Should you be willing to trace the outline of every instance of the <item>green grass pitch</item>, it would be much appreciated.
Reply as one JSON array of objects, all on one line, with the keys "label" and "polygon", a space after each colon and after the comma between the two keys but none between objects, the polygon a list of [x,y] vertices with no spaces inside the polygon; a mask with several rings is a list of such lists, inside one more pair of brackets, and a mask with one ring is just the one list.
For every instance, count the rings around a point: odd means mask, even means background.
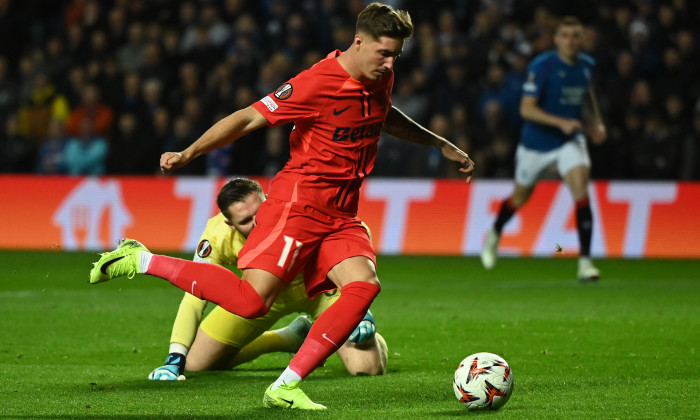
[{"label": "green grass pitch", "polygon": [[[335,355],[305,381],[303,387],[311,398],[330,407],[322,414],[261,409],[262,393],[289,362],[289,354],[270,354],[233,371],[189,375],[187,382],[151,382],[145,376],[165,360],[171,324],[182,293],[164,281],[141,275],[94,286],[86,284],[94,253],[1,251],[0,264],[0,418],[203,418],[268,419],[291,418],[366,419],[438,419],[461,418],[547,419],[696,419],[700,410],[700,263],[696,260],[600,260],[603,278],[598,284],[580,285],[574,278],[576,261],[570,258],[503,258],[492,272],[483,270],[476,258],[446,257],[379,257],[379,273],[384,289],[372,307],[378,326],[388,343],[390,356],[387,376],[350,378]],[[469,413],[456,401],[451,385],[454,369],[465,356],[482,350],[502,355],[512,366],[515,383],[514,395],[503,409],[489,413]]]}]

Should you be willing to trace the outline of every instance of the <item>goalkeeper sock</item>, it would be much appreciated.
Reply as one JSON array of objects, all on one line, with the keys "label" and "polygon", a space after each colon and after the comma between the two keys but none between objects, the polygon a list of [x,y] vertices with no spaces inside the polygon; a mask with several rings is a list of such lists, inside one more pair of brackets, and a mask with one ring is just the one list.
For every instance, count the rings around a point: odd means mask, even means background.
[{"label": "goalkeeper sock", "polygon": [[233,272],[219,265],[185,260],[162,255],[153,254],[145,272],[144,273],[165,279],[179,288],[199,298],[216,303],[224,309],[240,316],[251,319],[265,315],[269,309],[255,289],[247,282],[242,280]]},{"label": "goalkeeper sock", "polygon": [[517,210],[510,197],[502,201],[497,218],[494,223],[493,230],[499,235],[500,235],[505,224],[510,220]]},{"label": "goalkeeper sock", "polygon": [[233,359],[232,366],[237,366],[239,365],[255,359],[263,354],[275,352],[288,352],[290,340],[279,333],[280,329],[273,331],[266,331],[239,351]]},{"label": "goalkeeper sock", "polygon": [[364,317],[372,302],[380,290],[380,286],[372,283],[356,281],[342,287],[340,297],[327,309],[322,313],[312,326],[306,339],[299,350],[290,362],[289,368],[303,378],[307,376],[317,367],[321,365],[330,355],[343,345],[353,331]]}]

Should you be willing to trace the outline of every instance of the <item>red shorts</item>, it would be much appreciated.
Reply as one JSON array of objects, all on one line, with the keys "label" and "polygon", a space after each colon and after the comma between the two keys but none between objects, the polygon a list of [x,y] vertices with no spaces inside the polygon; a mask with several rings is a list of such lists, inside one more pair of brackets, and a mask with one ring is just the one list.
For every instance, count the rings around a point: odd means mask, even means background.
[{"label": "red shorts", "polygon": [[332,217],[303,204],[268,198],[260,207],[256,217],[256,224],[239,254],[238,269],[256,268],[267,271],[277,276],[288,285],[303,270],[307,293],[312,298],[319,293],[337,288],[326,276],[335,265],[348,258],[356,256],[364,256],[370,259],[376,267],[376,257],[367,231],[358,218],[346,218]]}]

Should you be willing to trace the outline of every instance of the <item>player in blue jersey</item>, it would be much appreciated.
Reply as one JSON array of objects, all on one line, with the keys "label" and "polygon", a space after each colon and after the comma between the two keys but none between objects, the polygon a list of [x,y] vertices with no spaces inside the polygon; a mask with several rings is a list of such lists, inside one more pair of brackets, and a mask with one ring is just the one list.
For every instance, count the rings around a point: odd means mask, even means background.
[{"label": "player in blue jersey", "polygon": [[503,201],[492,229],[487,235],[481,259],[485,268],[490,269],[495,265],[499,240],[504,226],[511,218],[529,199],[539,178],[553,164],[571,192],[575,201],[577,226],[580,246],[580,255],[578,263],[578,278],[582,281],[598,280],[600,273],[590,260],[590,253],[593,219],[588,196],[588,188],[590,173],[590,162],[583,132],[583,102],[588,96],[591,105],[590,138],[597,143],[604,141],[607,135],[605,126],[602,121],[591,81],[595,63],[591,56],[581,53],[583,25],[576,17],[564,17],[557,26],[554,37],[555,49],[541,54],[534,58],[529,67],[527,80],[523,85],[520,113],[525,120],[521,132],[520,143],[516,152],[515,183],[513,193]]}]

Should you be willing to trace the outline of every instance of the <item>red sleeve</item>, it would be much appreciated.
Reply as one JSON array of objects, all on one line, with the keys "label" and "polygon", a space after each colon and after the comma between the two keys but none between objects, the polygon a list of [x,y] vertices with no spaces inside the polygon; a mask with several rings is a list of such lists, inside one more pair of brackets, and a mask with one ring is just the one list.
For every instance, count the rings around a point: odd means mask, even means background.
[{"label": "red sleeve", "polygon": [[317,116],[320,110],[328,99],[321,93],[325,90],[319,85],[320,78],[315,78],[307,71],[302,73],[283,84],[274,92],[264,97],[252,105],[267,119],[270,126],[274,126],[309,118],[313,118]]}]

